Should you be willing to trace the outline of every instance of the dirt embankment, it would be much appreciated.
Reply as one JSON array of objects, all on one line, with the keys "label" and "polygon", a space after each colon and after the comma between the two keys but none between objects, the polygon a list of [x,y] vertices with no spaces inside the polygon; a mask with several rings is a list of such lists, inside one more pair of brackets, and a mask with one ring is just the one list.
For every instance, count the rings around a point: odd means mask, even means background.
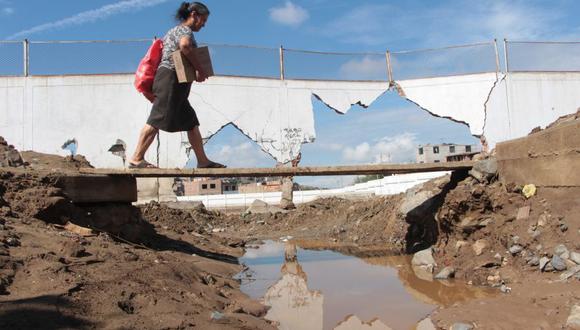
[{"label": "dirt embankment", "polygon": [[[273,327],[261,318],[266,312],[264,307],[248,298],[239,289],[239,283],[231,278],[242,269],[235,258],[243,253],[241,241],[215,237],[207,223],[216,221],[217,214],[202,209],[192,212],[173,210],[158,204],[150,204],[140,208],[125,204],[74,205],[56,184],[56,176],[46,175],[47,171],[72,171],[88,164],[79,157],[65,159],[61,157],[24,152],[23,162],[6,164],[20,167],[15,170],[5,168],[0,171],[0,329],[29,328],[137,328],[141,329],[182,328],[225,329],[229,328],[266,329]],[[76,233],[72,224],[93,230]]]}]

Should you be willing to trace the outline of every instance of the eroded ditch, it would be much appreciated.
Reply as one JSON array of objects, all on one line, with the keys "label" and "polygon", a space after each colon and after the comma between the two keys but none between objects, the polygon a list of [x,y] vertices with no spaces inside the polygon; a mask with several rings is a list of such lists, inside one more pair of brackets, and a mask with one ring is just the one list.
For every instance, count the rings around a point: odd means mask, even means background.
[{"label": "eroded ditch", "polygon": [[253,299],[257,299],[270,308],[264,318],[276,323],[280,329],[360,329],[363,325],[369,329],[410,329],[436,309],[473,299],[493,296],[497,291],[465,285],[452,280],[438,281],[422,279],[413,272],[410,256],[388,255],[360,258],[321,248],[314,250],[308,247],[312,242],[292,241],[275,241],[269,240],[255,246],[250,246],[245,254],[239,261],[249,268],[236,276],[242,281],[241,290]]}]

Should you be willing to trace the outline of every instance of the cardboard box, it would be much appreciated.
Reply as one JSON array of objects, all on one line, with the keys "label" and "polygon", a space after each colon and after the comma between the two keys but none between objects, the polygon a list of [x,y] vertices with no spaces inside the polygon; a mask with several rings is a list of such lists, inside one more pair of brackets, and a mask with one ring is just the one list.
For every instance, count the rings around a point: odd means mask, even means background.
[{"label": "cardboard box", "polygon": [[[196,81],[196,71],[194,67],[179,49],[172,54],[179,83],[188,83]],[[207,72],[209,77],[214,75],[213,68],[209,51],[208,47],[199,47],[194,49],[197,58],[205,72]]]}]

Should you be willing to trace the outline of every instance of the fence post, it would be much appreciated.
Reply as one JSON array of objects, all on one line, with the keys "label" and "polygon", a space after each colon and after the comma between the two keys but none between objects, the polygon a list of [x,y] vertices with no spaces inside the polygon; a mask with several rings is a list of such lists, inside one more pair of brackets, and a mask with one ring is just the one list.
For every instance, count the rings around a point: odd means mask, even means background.
[{"label": "fence post", "polygon": [[281,80],[285,80],[285,68],[284,53],[284,49],[282,45],[281,45],[279,49],[280,63],[280,78]]},{"label": "fence post", "polygon": [[508,43],[507,39],[504,39],[504,51],[505,63],[506,75],[509,71],[509,65],[508,48]]},{"label": "fence post", "polygon": [[29,47],[30,42],[29,44],[28,38],[23,41],[23,61],[24,59],[23,66],[23,71],[25,77],[28,77],[30,73],[30,56],[29,52],[30,48]]},{"label": "fence post", "polygon": [[389,83],[390,84],[394,83],[393,82],[392,69],[391,59],[391,55],[390,51],[387,50],[386,54],[387,68],[387,72]]},{"label": "fence post", "polygon": [[494,39],[494,47],[496,62],[496,78],[497,78],[500,71],[501,70],[500,65],[499,53],[497,43],[497,39]]}]

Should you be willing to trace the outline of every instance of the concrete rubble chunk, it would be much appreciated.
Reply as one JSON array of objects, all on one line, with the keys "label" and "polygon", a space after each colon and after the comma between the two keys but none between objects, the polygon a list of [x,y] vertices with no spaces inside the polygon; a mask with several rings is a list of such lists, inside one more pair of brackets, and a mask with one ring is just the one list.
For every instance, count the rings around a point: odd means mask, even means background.
[{"label": "concrete rubble chunk", "polygon": [[428,248],[428,249],[420,251],[414,254],[413,258],[412,259],[412,265],[415,266],[428,266],[426,267],[432,266],[432,267],[436,266],[436,263],[433,257],[431,248]]},{"label": "concrete rubble chunk", "polygon": [[556,255],[562,258],[563,259],[569,259],[569,252],[565,245],[561,244],[559,245],[557,245],[554,249],[554,255]]},{"label": "concrete rubble chunk", "polygon": [[570,254],[570,258],[569,259],[575,263],[579,265],[580,265],[580,253],[575,252],[571,252]]},{"label": "concrete rubble chunk", "polygon": [[555,254],[552,258],[551,263],[552,267],[556,270],[559,271],[563,271],[567,269],[567,266],[564,260],[560,257],[556,255]]},{"label": "concrete rubble chunk", "polygon": [[261,200],[256,199],[246,211],[245,213],[247,214],[251,214],[278,213],[284,213],[288,211],[286,211],[278,207],[274,206],[272,206]]},{"label": "concrete rubble chunk", "polygon": [[539,267],[540,271],[544,271],[546,267],[550,261],[550,259],[546,257],[542,257],[539,262]]},{"label": "concrete rubble chunk", "polygon": [[510,247],[509,252],[513,255],[515,255],[523,251],[523,247],[520,245],[517,244]]},{"label": "concrete rubble chunk", "polygon": [[577,275],[575,274],[580,274],[580,265],[578,265],[566,271],[560,275],[560,281],[565,281],[569,279],[571,277]]},{"label": "concrete rubble chunk", "polygon": [[427,319],[424,319],[416,325],[416,330],[435,330],[437,329],[430,318],[425,318]]},{"label": "concrete rubble chunk", "polygon": [[528,206],[523,207],[519,208],[517,213],[516,220],[525,220],[529,218],[530,211],[530,207]]},{"label": "concrete rubble chunk", "polygon": [[446,279],[453,278],[455,274],[455,268],[448,266],[441,270],[434,278],[437,279],[442,280]]},{"label": "concrete rubble chunk", "polygon": [[472,248],[476,256],[480,256],[488,246],[488,244],[486,240],[482,239],[478,240],[472,245]]},{"label": "concrete rubble chunk", "polygon": [[465,323],[454,323],[450,328],[450,330],[470,330],[474,329],[473,325]]},{"label": "concrete rubble chunk", "polygon": [[470,171],[469,174],[473,177],[480,182],[488,181],[492,179],[496,176],[498,171],[498,166],[496,158],[487,158],[489,159],[482,160],[476,163]]},{"label": "concrete rubble chunk", "polygon": [[567,327],[571,329],[578,330],[580,329],[580,305],[574,305],[571,310],[571,312],[567,320],[566,325]]}]

